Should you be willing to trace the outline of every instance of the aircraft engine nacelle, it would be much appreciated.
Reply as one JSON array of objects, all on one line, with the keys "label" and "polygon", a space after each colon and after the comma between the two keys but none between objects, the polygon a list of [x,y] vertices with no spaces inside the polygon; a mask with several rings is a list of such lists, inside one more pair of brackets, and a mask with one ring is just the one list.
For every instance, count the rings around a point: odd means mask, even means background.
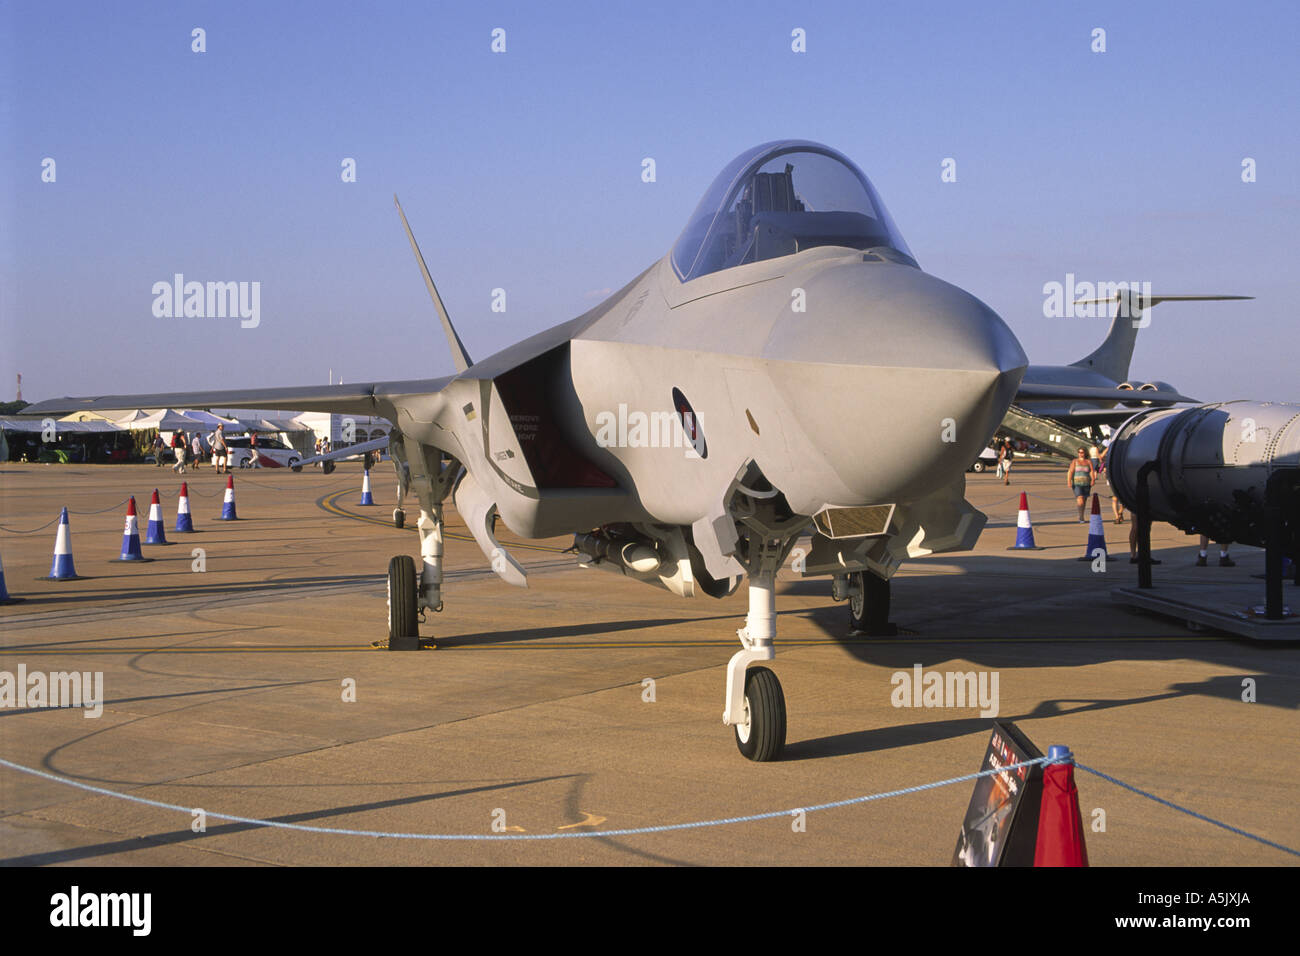
[{"label": "aircraft engine nacelle", "polygon": [[[1158,391],[1163,391],[1176,392],[1176,389],[1170,384],[1165,382],[1157,381],[1141,384],[1137,389],[1138,393]],[[1148,400],[1144,400],[1139,404],[1144,407],[1155,405],[1167,405],[1171,403],[1161,402],[1157,403]]]},{"label": "aircraft engine nacelle", "polygon": [[[1136,392],[1136,388],[1131,382],[1122,382],[1115,387],[1119,390]],[[1127,408],[1139,408],[1143,407],[1143,402],[1136,400],[1126,401],[1120,403]]]},{"label": "aircraft engine nacelle", "polygon": [[1108,453],[1108,471],[1112,489],[1126,508],[1137,509],[1138,469],[1151,460],[1158,463],[1158,473],[1147,478],[1152,520],[1165,521],[1185,531],[1202,532],[1217,540],[1264,547],[1269,524],[1266,508],[1266,492],[1271,478],[1279,489],[1286,485],[1284,508],[1300,510],[1300,497],[1291,486],[1300,485],[1300,404],[1235,401],[1182,409],[1158,408],[1139,413],[1125,422],[1113,436]]}]

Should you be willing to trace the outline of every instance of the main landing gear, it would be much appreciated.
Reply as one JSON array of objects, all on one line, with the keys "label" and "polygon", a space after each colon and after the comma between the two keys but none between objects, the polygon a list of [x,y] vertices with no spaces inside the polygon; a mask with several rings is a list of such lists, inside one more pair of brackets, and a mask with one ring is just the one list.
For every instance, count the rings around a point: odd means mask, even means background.
[{"label": "main landing gear", "polygon": [[[399,528],[405,524],[404,499],[407,489],[413,489],[420,503],[420,517],[417,525],[421,549],[421,569],[418,575],[412,558],[406,555],[395,556],[390,561],[388,571],[389,650],[417,650],[422,646],[417,629],[425,611],[439,612],[444,608],[440,590],[443,579],[443,503],[462,467],[455,459],[444,459],[439,449],[426,447],[397,434],[390,443],[398,476],[398,508],[394,513],[394,525]],[[433,646],[431,641],[425,641],[424,646]]]},{"label": "main landing gear", "polygon": [[863,571],[847,575],[843,584],[839,579],[834,585],[847,590],[850,615],[850,634],[878,637],[897,636],[898,627],[889,621],[891,598],[891,582],[868,571]]}]

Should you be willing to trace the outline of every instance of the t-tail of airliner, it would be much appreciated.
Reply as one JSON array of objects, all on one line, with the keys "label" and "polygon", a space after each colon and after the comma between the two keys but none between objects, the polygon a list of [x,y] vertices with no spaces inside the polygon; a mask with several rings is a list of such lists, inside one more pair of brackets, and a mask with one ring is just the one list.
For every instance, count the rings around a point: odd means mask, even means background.
[{"label": "t-tail of airliner", "polygon": [[1116,312],[1107,335],[1099,347],[1081,360],[1071,363],[1073,367],[1094,371],[1117,383],[1128,383],[1130,367],[1138,330],[1148,324],[1147,310],[1161,302],[1182,301],[1211,301],[1252,299],[1252,296],[1224,295],[1153,295],[1136,290],[1120,289],[1112,297],[1078,300],[1075,305],[1115,303]]}]

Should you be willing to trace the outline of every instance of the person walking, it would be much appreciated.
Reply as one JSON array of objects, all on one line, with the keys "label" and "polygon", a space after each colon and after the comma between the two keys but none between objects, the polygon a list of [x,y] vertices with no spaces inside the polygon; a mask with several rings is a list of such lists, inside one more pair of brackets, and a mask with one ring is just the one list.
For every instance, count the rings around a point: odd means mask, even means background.
[{"label": "person walking", "polygon": [[172,437],[171,446],[176,457],[176,462],[173,466],[173,471],[179,474],[184,474],[186,470],[186,438],[183,431],[177,430]]},{"label": "person walking", "polygon": [[256,431],[250,429],[249,433],[249,440],[250,456],[248,466],[250,468],[257,468],[261,467],[259,463],[260,455],[257,446],[257,435]]},{"label": "person walking", "polygon": [[1080,447],[1075,458],[1070,463],[1067,469],[1067,485],[1074,493],[1078,510],[1078,523],[1086,523],[1084,513],[1095,479],[1095,470],[1087,455],[1087,449]]},{"label": "person walking", "polygon": [[155,467],[161,466],[164,452],[166,445],[160,434],[156,434],[152,442],[152,448],[155,458]]},{"label": "person walking", "polygon": [[1110,446],[1108,440],[1100,452],[1100,467],[1099,474],[1105,477],[1107,490],[1111,497],[1111,504],[1115,524],[1124,524],[1124,507],[1114,492],[1110,477],[1108,454]]},{"label": "person walking", "polygon": [[197,431],[193,435],[191,442],[191,447],[194,469],[197,471],[204,457],[203,450],[203,443],[201,434]]},{"label": "person walking", "polygon": [[997,472],[998,476],[1003,478],[1005,485],[1009,485],[1009,476],[1014,455],[1014,450],[1009,438],[1005,438],[999,450],[998,457]]},{"label": "person walking", "polygon": [[218,424],[217,428],[213,434],[211,442],[213,455],[213,462],[216,474],[228,473],[228,448],[224,434],[224,424]]}]

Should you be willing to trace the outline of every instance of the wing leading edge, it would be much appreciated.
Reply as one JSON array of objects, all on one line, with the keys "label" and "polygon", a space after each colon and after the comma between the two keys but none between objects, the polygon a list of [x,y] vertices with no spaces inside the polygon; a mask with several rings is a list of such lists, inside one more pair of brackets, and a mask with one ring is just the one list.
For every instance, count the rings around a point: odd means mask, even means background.
[{"label": "wing leading edge", "polygon": [[137,408],[241,408],[274,410],[334,412],[348,414],[386,416],[385,407],[406,396],[427,395],[441,391],[453,378],[445,378],[384,382],[365,384],[263,388],[55,398],[23,408],[22,415],[67,414],[82,411],[130,410]]},{"label": "wing leading edge", "polygon": [[1124,402],[1140,401],[1144,403],[1197,403],[1197,400],[1169,390],[1154,390],[1140,391],[1100,387],[1022,383],[1016,394],[1016,404],[1057,400],[1071,401]]}]

